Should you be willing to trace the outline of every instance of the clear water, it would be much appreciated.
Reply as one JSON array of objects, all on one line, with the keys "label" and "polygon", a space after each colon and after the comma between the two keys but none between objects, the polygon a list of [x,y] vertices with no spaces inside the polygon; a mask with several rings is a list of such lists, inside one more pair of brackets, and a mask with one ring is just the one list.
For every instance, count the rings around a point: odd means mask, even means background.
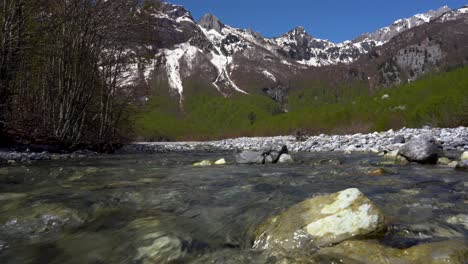
[{"label": "clear water", "polygon": [[[0,168],[0,263],[164,263],[181,256],[177,263],[204,263],[209,261],[221,263],[264,262],[255,258],[256,252],[251,252],[253,230],[262,220],[286,207],[316,195],[334,192],[353,187],[359,188],[381,209],[388,219],[389,231],[382,243],[401,248],[425,242],[452,239],[468,239],[468,232],[462,222],[446,222],[451,217],[468,213],[468,174],[445,167],[414,165],[399,167],[385,167],[393,173],[380,176],[371,176],[367,173],[380,167],[381,157],[365,154],[346,155],[334,153],[313,154],[309,153],[295,154],[297,163],[288,165],[232,165],[205,167],[192,167],[193,162],[208,159],[214,160],[223,157],[232,162],[234,153],[223,152],[119,156],[104,156],[91,159],[68,161],[52,161],[24,164]],[[147,248],[157,236],[165,241],[157,250],[162,257],[148,257]]]}]

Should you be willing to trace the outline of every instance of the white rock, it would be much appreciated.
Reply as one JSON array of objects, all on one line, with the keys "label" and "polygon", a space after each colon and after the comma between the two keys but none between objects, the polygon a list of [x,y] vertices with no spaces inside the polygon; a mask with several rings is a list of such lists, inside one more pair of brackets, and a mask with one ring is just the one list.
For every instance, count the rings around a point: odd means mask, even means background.
[{"label": "white rock", "polygon": [[193,166],[201,166],[199,167],[207,166],[211,166],[212,164],[212,162],[208,160],[204,160],[200,162],[198,162],[193,164]]},{"label": "white rock", "polygon": [[463,152],[461,156],[460,155],[460,160],[468,160],[468,151],[464,151],[466,152]]},{"label": "white rock", "polygon": [[308,244],[312,244],[316,246],[325,246],[356,237],[364,237],[372,235],[381,234],[385,228],[384,217],[376,206],[356,188],[352,188],[333,194],[321,196],[310,199],[304,201],[291,207],[282,213],[269,219],[257,229],[254,248],[261,249],[267,249],[276,245],[286,249],[296,249]]},{"label": "white rock", "polygon": [[221,159],[220,159],[214,162],[216,163],[213,164],[218,165],[225,165],[226,164],[226,160],[223,158]]},{"label": "white rock", "polygon": [[279,159],[278,162],[281,163],[290,163],[294,162],[294,161],[291,155],[287,154],[282,154]]}]

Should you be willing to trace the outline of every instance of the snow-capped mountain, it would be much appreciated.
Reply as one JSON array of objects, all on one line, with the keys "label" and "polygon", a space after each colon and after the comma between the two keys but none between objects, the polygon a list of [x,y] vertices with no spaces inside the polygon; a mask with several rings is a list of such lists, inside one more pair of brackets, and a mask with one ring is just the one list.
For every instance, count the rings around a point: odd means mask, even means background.
[{"label": "snow-capped mountain", "polygon": [[351,41],[336,43],[316,38],[307,33],[303,27],[298,27],[277,38],[265,38],[260,34],[249,30],[234,28],[226,25],[214,15],[208,13],[196,23],[188,11],[181,6],[162,2],[160,9],[149,11],[150,23],[154,25],[158,35],[156,43],[148,43],[155,57],[136,61],[126,74],[134,82],[143,78],[148,85],[152,83],[159,87],[168,86],[171,95],[176,96],[181,104],[188,89],[193,89],[186,83],[201,83],[203,87],[210,86],[225,96],[235,93],[256,93],[260,91],[269,95],[276,94],[276,90],[284,90],[291,79],[304,71],[325,66],[342,65],[351,65],[364,55],[376,50],[404,32],[436,20],[440,22],[454,20],[468,12],[467,7],[456,10],[445,7],[396,21],[391,25],[371,33],[367,33]]}]

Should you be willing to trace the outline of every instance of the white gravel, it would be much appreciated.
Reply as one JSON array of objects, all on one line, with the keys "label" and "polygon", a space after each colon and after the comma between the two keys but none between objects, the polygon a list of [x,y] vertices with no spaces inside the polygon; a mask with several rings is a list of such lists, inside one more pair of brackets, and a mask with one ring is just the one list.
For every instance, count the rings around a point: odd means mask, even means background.
[{"label": "white gravel", "polygon": [[180,151],[202,150],[206,149],[231,150],[235,149],[242,150],[262,150],[281,145],[287,145],[288,149],[293,152],[327,152],[331,151],[350,152],[374,152],[389,151],[398,149],[404,144],[392,142],[396,136],[402,135],[407,141],[413,137],[423,134],[431,134],[435,139],[441,143],[444,149],[449,151],[454,150],[462,151],[468,149],[468,127],[448,128],[432,128],[426,127],[421,129],[405,128],[396,131],[392,130],[384,132],[377,132],[366,134],[336,135],[321,135],[308,137],[305,141],[296,141],[295,136],[259,137],[246,137],[216,141],[196,142],[137,142],[130,144],[123,148],[123,152],[130,153],[139,152],[152,153]]}]

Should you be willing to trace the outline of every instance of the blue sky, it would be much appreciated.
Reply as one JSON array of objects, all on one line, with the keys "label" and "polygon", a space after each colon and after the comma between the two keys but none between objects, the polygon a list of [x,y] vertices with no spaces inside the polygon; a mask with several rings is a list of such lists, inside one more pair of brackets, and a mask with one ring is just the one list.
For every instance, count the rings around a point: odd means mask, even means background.
[{"label": "blue sky", "polygon": [[371,32],[377,29],[390,24],[397,19],[407,17],[446,5],[452,8],[457,8],[468,4],[468,0],[326,0],[320,1],[312,0],[192,0],[168,0],[168,2],[184,5],[197,20],[205,13],[211,13],[217,16],[227,25],[240,28],[250,28],[268,37],[278,36],[299,25],[304,27],[309,33],[315,37],[338,42],[354,38],[365,32]]}]

